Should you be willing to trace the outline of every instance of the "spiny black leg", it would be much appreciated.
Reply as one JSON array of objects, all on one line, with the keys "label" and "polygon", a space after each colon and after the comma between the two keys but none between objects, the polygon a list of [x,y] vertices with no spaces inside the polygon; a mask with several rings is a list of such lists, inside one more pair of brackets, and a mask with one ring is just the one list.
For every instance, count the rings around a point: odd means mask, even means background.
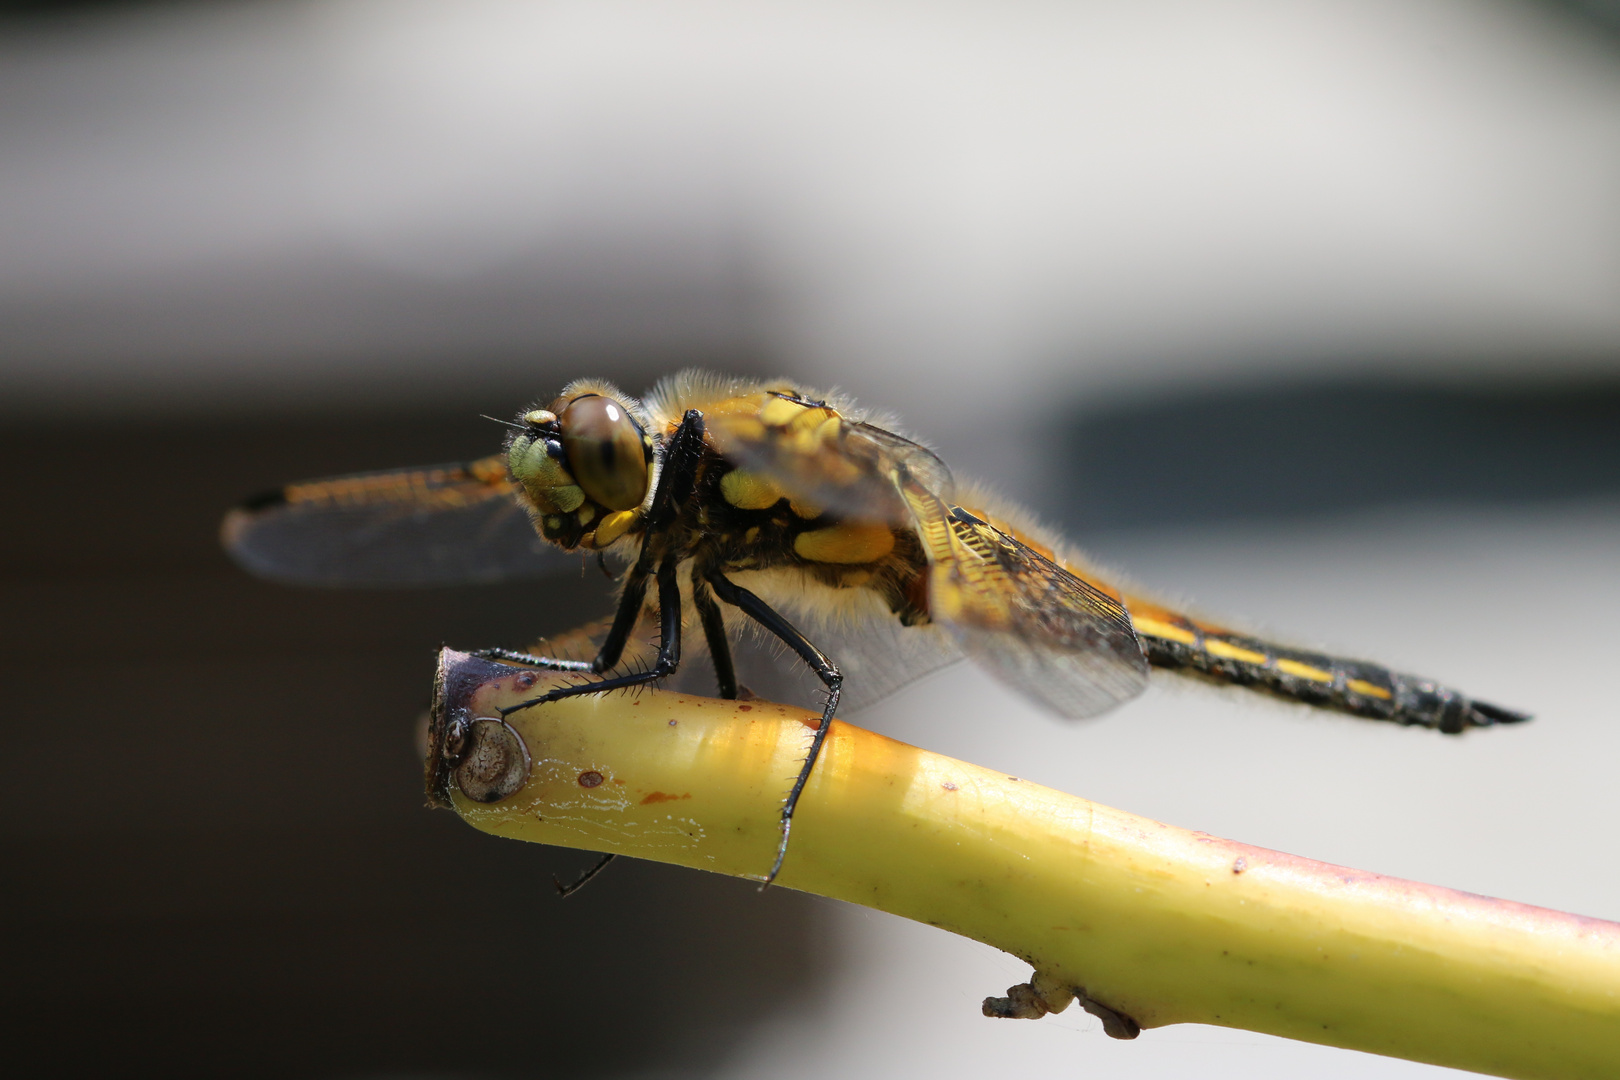
[{"label": "spiny black leg", "polygon": [[757,595],[732,583],[715,570],[707,576],[720,598],[737,607],[794,650],[823,682],[829,693],[822,717],[801,768],[785,801],[781,817],[781,838],[775,859],[760,888],[766,887],[775,879],[785,860],[794,811],[823,745],[839,700],[842,675],[828,657]]},{"label": "spiny black leg", "polygon": [[594,864],[572,882],[565,886],[554,876],[554,883],[560,898],[565,898],[576,892],[596,876],[611,862],[616,858],[616,853],[606,853]]},{"label": "spiny black leg", "polygon": [[645,598],[648,574],[644,567],[637,565],[629,571],[624,592],[621,596],[614,620],[595,658],[590,661],[564,660],[503,649],[482,649],[472,654],[484,658],[516,662],[551,670],[599,673],[609,670],[618,664],[629,636],[639,619]]},{"label": "spiny black leg", "polygon": [[719,688],[719,696],[724,699],[736,699],[738,695],[738,682],[722,615],[707,584],[694,565],[693,574],[693,601],[698,611],[713,664]]},{"label": "spiny black leg", "polygon": [[483,658],[524,664],[548,670],[591,672],[595,670],[592,661],[568,660],[536,655],[520,651],[497,648],[487,648],[474,651],[473,655]]},{"label": "spiny black leg", "polygon": [[680,664],[681,604],[675,559],[669,557],[659,568],[658,574],[661,633],[660,649],[654,664],[647,670],[581,684],[555,688],[537,697],[497,710],[503,718],[517,711],[569,697],[600,693],[650,683],[673,674]]},{"label": "spiny black leg", "polygon": [[634,629],[640,618],[647,587],[648,568],[639,563],[627,573],[626,584],[612,625],[592,663],[591,670],[597,673],[608,671],[618,664],[629,636]]}]

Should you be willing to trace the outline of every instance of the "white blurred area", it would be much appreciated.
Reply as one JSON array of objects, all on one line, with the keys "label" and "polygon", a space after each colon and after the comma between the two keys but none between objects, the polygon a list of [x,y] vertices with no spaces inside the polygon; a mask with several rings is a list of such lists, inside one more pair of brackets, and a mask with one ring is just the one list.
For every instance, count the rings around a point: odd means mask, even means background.
[{"label": "white blurred area", "polygon": [[1620,62],[1614,43],[1545,4],[1448,0],[967,4],[530,3],[526,0],[313,0],[301,3],[161,6],[11,32],[0,44],[0,389],[6,400],[111,410],[300,405],[319,386],[329,400],[430,397],[470,380],[546,393],[571,363],[633,353],[737,358],[850,388],[922,419],[982,405],[1015,416],[1005,388],[1134,389],[1258,368],[1367,363],[1388,355],[1459,373],[1498,368],[1535,353],[1548,367],[1610,364],[1620,341]]},{"label": "white blurred area", "polygon": [[[422,405],[472,386],[505,411],[552,390],[587,362],[634,375],[673,361],[780,370],[896,410],[955,460],[1010,484],[1041,447],[1028,415],[1056,400],[1131,396],[1281,373],[1383,371],[1465,381],[1604,373],[1620,369],[1620,46],[1547,5],[1443,0],[791,4],[382,0],[160,7],[16,29],[0,40],[0,415],[153,415]],[[1318,858],[1608,918],[1620,918],[1620,860],[1608,838],[1620,816],[1612,611],[1620,604],[1620,510],[1588,505],[1445,516],[1401,515],[1112,539],[1108,556],[1138,578],[1292,638],[1391,662],[1540,715],[1532,726],[1453,739],[1304,714],[1241,695],[1164,690],[1088,727],[1059,727],[968,669],[950,672],[883,706],[871,722],[894,735],[1173,823]],[[1029,974],[993,950],[859,909],[833,908],[840,984],[738,1046],[728,1076],[1418,1077],[1442,1070],[1211,1028],[1160,1029],[1116,1045],[1079,1011],[1036,1023],[981,1020],[977,1002]]]}]

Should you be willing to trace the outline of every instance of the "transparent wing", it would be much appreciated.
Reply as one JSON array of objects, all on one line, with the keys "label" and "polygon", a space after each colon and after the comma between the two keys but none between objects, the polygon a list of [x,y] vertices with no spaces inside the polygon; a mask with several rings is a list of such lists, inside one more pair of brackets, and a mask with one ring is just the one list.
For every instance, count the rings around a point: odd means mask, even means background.
[{"label": "transparent wing", "polygon": [[[941,626],[906,627],[889,614],[887,617],[806,629],[805,634],[836,664],[844,676],[838,712],[839,717],[851,716],[883,700],[929,674],[964,659],[953,635]],[[821,702],[822,684],[796,654],[742,619],[732,638],[739,680],[759,695],[783,702],[809,704]]]},{"label": "transparent wing", "polygon": [[[767,407],[758,415],[718,417],[709,426],[717,449],[740,466],[769,476],[788,496],[831,509],[847,518],[905,525],[916,530],[930,561],[929,608],[936,627],[907,629],[891,616],[872,619],[858,629],[889,640],[854,641],[838,653],[811,636],[841,666],[847,656],[875,670],[867,679],[876,690],[893,689],[963,653],[1023,693],[1068,718],[1092,717],[1143,692],[1150,668],[1123,604],[993,525],[953,505],[955,485],[947,467],[927,448],[875,425],[847,420],[828,407],[796,401],[801,409]],[[890,654],[905,656],[908,647],[932,659],[899,660],[893,677],[881,672]],[[846,669],[846,686],[856,695],[858,682]]]},{"label": "transparent wing", "polygon": [[289,583],[330,586],[418,586],[489,582],[544,576],[577,560],[539,538],[524,511],[515,501],[502,456],[492,456],[472,463],[371,472],[294,484],[259,497],[228,514],[221,529],[224,546],[237,562],[256,575]]},{"label": "transparent wing", "polygon": [[909,522],[910,513],[898,496],[894,477],[901,473],[948,502],[955,486],[947,466],[928,448],[873,424],[848,420],[826,406],[809,405],[797,411],[766,409],[763,415],[784,421],[770,424],[754,415],[705,417],[707,433],[715,448],[738,466],[770,477],[788,497],[832,510],[845,519],[899,524]]},{"label": "transparent wing", "polygon": [[[1008,536],[1003,554],[1018,582],[987,585],[971,565],[935,565],[930,581],[932,597],[952,598],[948,614],[935,605],[935,623],[908,627],[886,610],[869,618],[819,623],[794,611],[791,604],[774,603],[844,674],[839,716],[852,716],[935,671],[970,657],[1008,684],[1065,718],[1093,717],[1143,692],[1149,669],[1125,609],[1117,601]],[[764,698],[809,706],[819,701],[823,686],[800,658],[749,620],[727,610],[728,631],[739,681]],[[688,692],[713,695],[715,686],[703,634],[692,618],[684,633],[682,672],[671,686]]]},{"label": "transparent wing", "polygon": [[1147,684],[1149,666],[1124,604],[991,524],[959,508],[948,507],[917,488],[906,489],[930,558],[929,607],[932,617],[951,632],[961,650],[1011,686],[1068,719],[1095,716],[1141,693]]}]

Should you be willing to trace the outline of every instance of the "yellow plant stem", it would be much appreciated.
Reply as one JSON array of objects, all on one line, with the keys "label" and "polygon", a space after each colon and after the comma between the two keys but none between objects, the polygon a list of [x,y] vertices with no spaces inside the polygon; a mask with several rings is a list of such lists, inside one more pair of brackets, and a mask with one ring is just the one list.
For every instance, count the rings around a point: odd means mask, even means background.
[{"label": "yellow plant stem", "polygon": [[[1620,925],[1323,864],[1161,824],[839,723],[835,724],[797,810],[787,862],[775,884],[878,908],[985,942],[1029,961],[1036,976],[986,1011],[1035,1017],[1076,997],[1117,1035],[1174,1023],[1209,1023],[1510,1077],[1620,1077]],[[777,812],[814,728],[815,713],[763,701],[722,701],[664,692],[578,697],[515,712],[506,726],[486,718],[553,685],[548,675],[445,651],[429,767],[430,788],[478,829],[507,837],[638,857],[757,879],[769,868],[778,838]],[[457,769],[441,763],[445,729],[458,718],[474,736]]]}]

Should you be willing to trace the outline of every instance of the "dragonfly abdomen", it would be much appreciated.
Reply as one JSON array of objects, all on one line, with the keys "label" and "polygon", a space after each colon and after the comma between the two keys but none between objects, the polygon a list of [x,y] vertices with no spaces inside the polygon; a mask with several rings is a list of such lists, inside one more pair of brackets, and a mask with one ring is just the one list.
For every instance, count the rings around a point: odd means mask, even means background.
[{"label": "dragonfly abdomen", "polygon": [[1151,666],[1274,694],[1284,698],[1361,717],[1435,729],[1455,735],[1469,728],[1525,721],[1529,716],[1480,701],[1429,679],[1398,673],[1372,663],[1338,658],[1280,646],[1207,625],[1151,605],[1130,604],[1134,623]]}]

